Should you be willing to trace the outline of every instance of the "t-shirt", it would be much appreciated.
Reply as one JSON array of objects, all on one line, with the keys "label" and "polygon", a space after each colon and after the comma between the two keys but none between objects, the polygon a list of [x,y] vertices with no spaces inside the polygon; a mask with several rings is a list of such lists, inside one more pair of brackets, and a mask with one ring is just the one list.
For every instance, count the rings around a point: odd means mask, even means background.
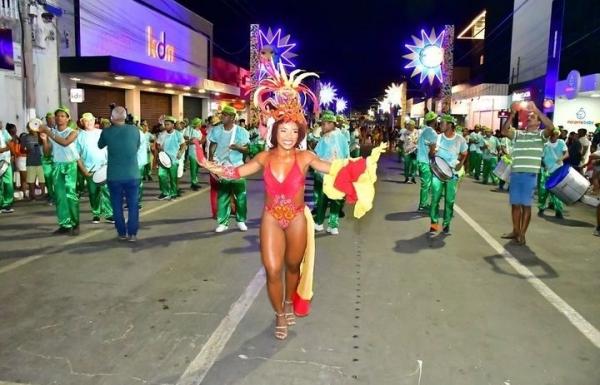
[{"label": "t-shirt", "polygon": [[483,159],[491,159],[496,157],[498,153],[498,151],[500,144],[498,138],[494,136],[490,136],[489,138],[484,136],[482,139],[484,144],[484,147],[482,151],[483,155]]},{"label": "t-shirt", "polygon": [[583,153],[582,158],[580,165],[580,166],[584,166],[587,165],[591,151],[591,142],[586,138],[588,137],[582,137],[578,139],[581,144],[582,148],[582,151],[584,147],[587,147],[586,151]]},{"label": "t-shirt", "polygon": [[405,128],[400,130],[400,139],[403,143],[403,147],[404,153],[409,154],[415,151],[417,147],[417,143],[419,138],[419,132],[416,128],[411,131]]},{"label": "t-shirt", "polygon": [[96,170],[107,162],[107,152],[105,148],[103,149],[98,148],[98,142],[101,136],[102,130],[93,128],[95,129],[88,130],[80,130],[76,141],[78,152],[85,167],[89,170]]},{"label": "t-shirt", "polygon": [[26,166],[38,166],[42,165],[42,157],[43,147],[40,143],[39,137],[38,136],[30,134],[22,137],[22,146],[27,150],[27,154]]},{"label": "t-shirt", "polygon": [[321,159],[329,161],[339,159],[344,159],[350,157],[348,144],[344,135],[340,130],[336,129],[321,137],[314,150],[318,157]]},{"label": "t-shirt", "polygon": [[180,147],[185,141],[185,140],[181,131],[174,130],[170,133],[163,131],[158,137],[157,142],[161,147],[164,152],[166,152],[174,163],[177,162],[177,156],[179,152]]},{"label": "t-shirt", "polygon": [[138,167],[141,168],[149,163],[149,157],[148,155],[150,143],[150,139],[153,135],[148,132],[144,133],[145,132],[140,131],[140,145],[137,152],[137,157]]},{"label": "t-shirt", "polygon": [[[7,141],[7,137],[2,133],[6,130],[1,130],[3,131],[0,135],[0,148],[3,148],[8,147],[8,141],[13,139],[8,136],[9,139]],[[11,159],[11,155],[10,151],[7,150],[7,151],[0,153],[0,160],[3,160],[9,163]]]},{"label": "t-shirt", "polygon": [[[216,149],[214,155],[214,160],[220,164],[235,166],[239,166],[243,164],[243,153],[233,150],[228,147],[232,144],[236,144],[242,146],[249,144],[249,138],[248,131],[241,127],[235,126],[229,130],[225,130],[223,125],[219,125],[212,128],[208,136],[209,141],[216,144]],[[232,134],[235,130],[235,135],[232,140]]]},{"label": "t-shirt", "polygon": [[484,136],[479,133],[474,132],[469,135],[469,151],[474,152],[480,154],[482,153],[481,146],[483,146],[483,137]]},{"label": "t-shirt", "polygon": [[139,128],[133,125],[125,124],[123,125],[112,125],[107,128],[103,129],[98,144],[99,148],[107,147],[108,158],[107,167],[107,181],[123,181],[140,179],[139,169],[137,161],[137,152],[141,143]]},{"label": "t-shirt", "polygon": [[434,129],[428,126],[424,126],[419,133],[419,137],[417,143],[417,161],[420,162],[429,163],[429,145],[437,143],[437,134]]},{"label": "t-shirt", "polygon": [[533,132],[521,131],[511,128],[512,132],[514,133],[512,159],[513,159],[512,168],[513,172],[533,173],[538,174],[541,167],[541,162],[545,140],[543,131],[537,131]]},{"label": "t-shirt", "polygon": [[464,137],[455,134],[452,138],[448,138],[445,134],[439,134],[436,143],[436,155],[440,157],[446,161],[453,169],[458,163],[458,155],[468,151],[468,146]]},{"label": "t-shirt", "polygon": [[568,156],[567,162],[574,167],[579,167],[582,158],[581,151],[582,147],[581,144],[578,139],[574,139],[568,146],[569,158]]},{"label": "t-shirt", "polygon": [[506,154],[510,155],[512,152],[512,141],[507,137],[502,137],[500,140],[500,146],[504,152]]},{"label": "t-shirt", "polygon": [[[201,140],[203,136],[200,130],[197,130],[193,129],[193,130],[189,132],[189,136],[190,140],[192,140],[196,139],[199,141]],[[197,159],[196,149],[196,145],[192,142],[190,142],[189,147],[189,157],[193,159]]]},{"label": "t-shirt", "polygon": [[562,139],[558,139],[555,143],[549,141],[545,143],[543,153],[543,163],[547,171],[551,173],[558,169],[563,164],[562,159],[564,155],[567,151],[566,143]]},{"label": "t-shirt", "polygon": [[[63,146],[59,144],[50,138],[52,149],[53,161],[57,163],[67,163],[79,160],[79,154],[77,150],[76,144],[76,140],[71,143],[67,146]],[[62,137],[64,139],[70,135],[73,130],[67,127],[62,132],[57,129],[52,129],[52,134]]]}]

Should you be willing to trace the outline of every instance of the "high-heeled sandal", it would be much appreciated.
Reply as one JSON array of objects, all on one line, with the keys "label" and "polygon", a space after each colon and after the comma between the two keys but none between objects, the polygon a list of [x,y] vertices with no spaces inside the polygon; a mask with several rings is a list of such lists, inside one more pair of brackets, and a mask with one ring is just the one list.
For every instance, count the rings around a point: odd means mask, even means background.
[{"label": "high-heeled sandal", "polygon": [[[284,301],[284,315],[288,326],[292,326],[296,324],[295,314],[293,312],[293,302],[291,301]],[[285,312],[286,306],[289,306],[290,311],[292,312]]]},{"label": "high-heeled sandal", "polygon": [[280,340],[284,340],[287,338],[288,334],[288,329],[287,322],[286,320],[286,325],[281,326],[277,326],[277,318],[282,317],[286,318],[284,313],[278,314],[276,312],[276,323],[274,335],[276,339]]}]

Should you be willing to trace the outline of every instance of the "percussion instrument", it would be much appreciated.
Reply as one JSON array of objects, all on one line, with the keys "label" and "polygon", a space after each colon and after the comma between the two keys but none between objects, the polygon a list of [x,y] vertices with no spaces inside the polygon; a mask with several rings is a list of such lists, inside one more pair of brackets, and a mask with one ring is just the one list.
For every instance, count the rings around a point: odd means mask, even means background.
[{"label": "percussion instrument", "polygon": [[40,119],[36,118],[30,119],[27,125],[30,130],[35,132],[39,132],[39,129],[40,127],[43,123]]},{"label": "percussion instrument", "polygon": [[178,163],[177,178],[182,178],[182,177],[184,173],[184,164],[185,162],[183,158],[181,158]]},{"label": "percussion instrument", "polygon": [[511,165],[506,163],[502,158],[497,164],[493,172],[498,178],[505,182],[509,182],[511,173]]},{"label": "percussion instrument", "polygon": [[162,151],[161,150],[158,154],[158,163],[159,163],[161,167],[169,169],[172,165],[172,161],[170,157],[166,152]]},{"label": "percussion instrument", "polygon": [[105,184],[107,180],[107,165],[101,165],[97,170],[93,172],[92,177],[93,182],[100,185]]},{"label": "percussion instrument", "polygon": [[454,173],[452,167],[442,158],[438,156],[434,156],[430,161],[431,168],[434,175],[438,177],[442,181],[448,181],[453,177]]},{"label": "percussion instrument", "polygon": [[545,188],[555,195],[561,200],[567,204],[573,204],[579,200],[584,196],[590,185],[590,182],[582,175],[569,165],[564,165],[552,173],[546,182]]}]

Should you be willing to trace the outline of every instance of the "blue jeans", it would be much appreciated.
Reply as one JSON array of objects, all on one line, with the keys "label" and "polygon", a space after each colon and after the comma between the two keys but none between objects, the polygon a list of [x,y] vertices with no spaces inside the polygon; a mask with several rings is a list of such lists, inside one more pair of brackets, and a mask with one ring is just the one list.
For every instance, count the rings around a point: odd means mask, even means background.
[{"label": "blue jeans", "polygon": [[[111,181],[107,182],[110,194],[112,209],[113,207],[113,217],[115,221],[115,226],[119,236],[136,236],[139,228],[139,212],[138,201],[139,179],[129,179],[131,180]],[[123,197],[128,205],[128,220],[126,226],[123,211]]]}]

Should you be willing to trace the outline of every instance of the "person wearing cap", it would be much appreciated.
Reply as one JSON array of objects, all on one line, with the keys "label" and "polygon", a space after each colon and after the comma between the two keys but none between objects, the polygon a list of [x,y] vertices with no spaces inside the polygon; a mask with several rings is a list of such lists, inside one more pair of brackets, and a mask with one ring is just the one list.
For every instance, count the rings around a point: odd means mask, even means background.
[{"label": "person wearing cap", "polygon": [[199,170],[199,166],[197,160],[196,150],[196,146],[193,141],[197,140],[201,146],[205,141],[202,134],[201,129],[203,122],[201,118],[197,117],[191,120],[191,126],[184,137],[188,146],[188,156],[190,171],[190,177],[191,189],[195,191],[199,190],[198,174]]},{"label": "person wearing cap", "polygon": [[360,157],[360,130],[354,125],[350,125],[349,129],[350,137],[350,155],[353,159],[354,158]]},{"label": "person wearing cap", "polygon": [[42,121],[36,118],[29,120],[27,126],[28,130],[28,134],[22,137],[22,145],[26,152],[27,156],[26,162],[27,172],[27,183],[29,191],[29,200],[35,200],[35,194],[36,180],[41,191],[40,199],[43,197],[45,190],[45,180],[44,171],[42,165],[42,157],[43,147],[39,135],[39,128],[42,123]]},{"label": "person wearing cap", "polygon": [[[248,153],[249,147],[249,136],[247,130],[234,124],[237,113],[233,107],[229,106],[224,106],[221,112],[222,124],[213,127],[210,132],[208,138],[210,140],[209,155],[209,160],[214,161],[220,165],[237,167],[244,164],[243,157]],[[215,231],[219,233],[228,229],[229,218],[231,213],[231,197],[235,197],[237,226],[240,231],[247,231],[246,221],[247,217],[247,196],[246,189],[247,183],[245,178],[235,179],[237,180],[223,179],[217,180],[217,227]]]},{"label": "person wearing cap", "polygon": [[53,178],[57,219],[59,228],[53,233],[79,235],[79,218],[80,214],[79,199],[77,192],[78,162],[79,156],[76,145],[78,131],[69,127],[70,113],[67,107],[59,107],[55,112],[56,128],[51,129],[45,126],[40,126],[40,135],[46,155],[52,154],[53,160]]},{"label": "person wearing cap", "polygon": [[[505,164],[510,165],[512,162],[511,158],[512,146],[512,142],[509,138],[505,136],[500,133],[499,146],[499,157]],[[501,192],[505,191],[504,185],[505,187],[506,181],[500,179],[497,191]]]},{"label": "person wearing cap", "polygon": [[399,141],[400,139],[400,145],[402,149],[404,166],[404,172],[405,178],[404,183],[410,183],[408,182],[416,183],[415,177],[417,170],[417,147],[419,136],[419,132],[416,128],[416,122],[411,119],[401,131]]},{"label": "person wearing cap", "polygon": [[474,176],[475,180],[479,180],[481,171],[482,163],[482,157],[483,137],[481,134],[482,125],[476,124],[474,127],[474,131],[470,134],[468,138],[469,144],[469,174]]},{"label": "person wearing cap", "polygon": [[[47,155],[42,149],[42,166],[44,174],[45,184],[47,191],[47,200],[50,205],[54,204],[55,199],[54,196],[53,170],[53,158],[51,153]],[[47,127],[53,130],[56,126],[54,114],[53,112],[48,112],[45,117]]]},{"label": "person wearing cap", "polygon": [[0,176],[0,213],[11,213],[15,211],[12,207],[14,201],[14,192],[13,175],[11,163],[11,156],[9,144],[8,142],[13,139],[10,136],[4,135],[4,130],[3,131],[0,126],[0,164],[7,164],[8,167],[2,176]]},{"label": "person wearing cap", "polygon": [[[528,102],[526,107],[528,111],[528,118],[525,130],[517,130],[510,125],[521,107],[517,102],[511,106],[511,115],[502,128],[502,134],[513,140],[512,161],[510,181],[509,199],[511,206],[512,231],[501,236],[505,239],[513,239],[519,245],[526,245],[525,237],[531,218],[531,208],[537,179],[537,175],[540,171],[545,141],[551,135],[555,128],[553,122],[539,110],[533,102]],[[543,131],[539,131],[542,123],[546,126]]]},{"label": "person wearing cap", "polygon": [[182,132],[175,130],[176,119],[172,116],[165,116],[164,123],[165,130],[158,136],[157,143],[159,151],[164,151],[171,159],[171,168],[159,167],[158,171],[160,194],[158,197],[159,200],[171,200],[179,197],[178,179],[177,174],[179,162],[181,161],[185,151],[185,141]]},{"label": "person wearing cap", "polygon": [[442,158],[453,169],[453,177],[446,181],[441,180],[434,174],[432,180],[432,202],[430,212],[431,225],[430,226],[430,233],[435,235],[439,230],[439,204],[443,195],[444,199],[443,234],[450,234],[450,226],[454,211],[453,208],[455,202],[459,178],[458,174],[462,169],[467,158],[468,152],[468,146],[466,140],[461,136],[457,135],[455,129],[456,125],[456,121],[450,114],[445,114],[442,118],[441,131],[432,149],[430,155]]},{"label": "person wearing cap", "polygon": [[99,184],[95,183],[93,179],[93,172],[98,170],[107,163],[107,152],[106,148],[100,149],[98,145],[102,130],[95,127],[95,122],[96,118],[88,112],[83,114],[80,120],[83,127],[80,131],[76,141],[77,150],[79,154],[78,167],[86,182],[92,216],[92,223],[96,224],[100,223],[101,216],[109,223],[114,223],[112,206],[108,188],[105,183]]},{"label": "person wearing cap", "polygon": [[138,209],[142,208],[144,180],[150,181],[152,180],[150,167],[151,151],[151,144],[154,140],[154,135],[148,132],[148,121],[144,119],[140,121],[139,131],[140,129],[140,145],[137,152],[137,159],[140,176],[138,196]]},{"label": "person wearing cap", "polygon": [[430,211],[432,174],[430,163],[430,152],[435,146],[437,139],[437,134],[434,128],[437,124],[438,115],[435,112],[431,111],[425,114],[425,125],[421,128],[418,140],[417,141],[417,165],[419,172],[420,180],[421,184],[420,189],[420,195],[418,209],[419,211],[428,212]]},{"label": "person wearing cap", "polygon": [[483,128],[484,133],[483,140],[483,146],[481,147],[482,155],[483,167],[482,184],[487,184],[490,179],[494,185],[499,181],[493,172],[497,164],[498,150],[500,145],[499,141],[497,137],[492,135],[492,128],[485,126]]},{"label": "person wearing cap", "polygon": [[548,199],[555,211],[555,217],[559,219],[563,219],[563,203],[556,195],[548,191],[545,186],[546,182],[552,173],[561,167],[569,156],[567,146],[564,140],[559,139],[560,133],[559,129],[553,130],[549,139],[544,145],[542,163],[542,167],[538,175],[538,215],[543,217],[545,209],[548,209],[547,203]]},{"label": "person wearing cap", "polygon": [[[345,136],[336,127],[336,118],[334,113],[326,110],[321,114],[321,123],[322,129],[321,138],[317,144],[314,151],[320,159],[331,161],[348,158],[350,157],[348,143]],[[323,191],[323,173],[315,172],[314,177],[314,187],[316,203],[315,231],[323,231],[327,210],[329,207],[329,215],[327,232],[333,235],[339,235],[339,223],[340,213],[344,204],[344,199],[334,200],[329,198]]]},{"label": "person wearing cap", "polygon": [[[141,137],[138,127],[125,123],[127,119],[127,110],[121,106],[115,106],[111,112],[111,126],[102,130],[97,146],[101,149],[107,148],[107,183],[110,194],[116,229],[119,241],[136,242],[139,228],[139,206],[138,197],[140,173],[137,160],[138,151],[140,147]],[[123,198],[127,204],[128,216],[126,223],[123,212]]]},{"label": "person wearing cap", "polygon": [[349,146],[350,146],[350,142],[351,140],[350,136],[350,132],[349,132],[346,118],[342,115],[337,115],[336,118],[337,126],[340,131],[343,135],[347,141]]}]

